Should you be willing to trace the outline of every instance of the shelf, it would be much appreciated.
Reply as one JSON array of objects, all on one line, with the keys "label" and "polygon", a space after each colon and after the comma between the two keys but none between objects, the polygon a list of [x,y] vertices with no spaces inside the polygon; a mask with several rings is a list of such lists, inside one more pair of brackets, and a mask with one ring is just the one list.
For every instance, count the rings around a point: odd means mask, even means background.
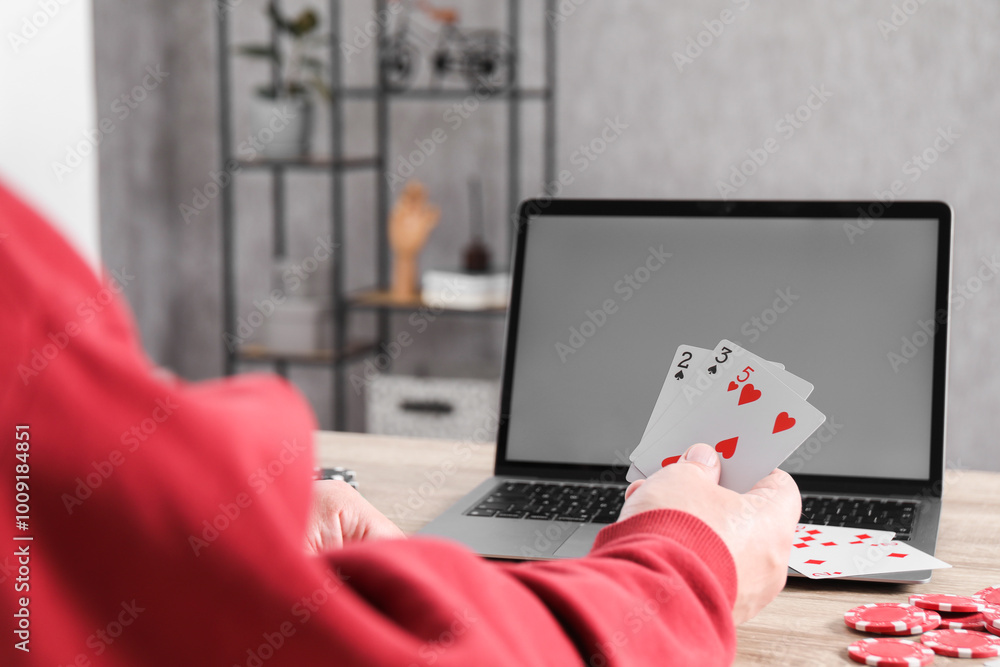
[{"label": "shelf", "polygon": [[285,159],[261,158],[250,160],[238,160],[239,167],[250,169],[269,169],[274,167],[297,169],[317,169],[321,170],[336,169],[348,170],[353,169],[375,168],[379,167],[379,159],[375,157],[351,158],[344,158],[338,161],[325,157],[306,157],[302,158]]},{"label": "shelf", "polygon": [[237,359],[244,362],[259,363],[270,363],[283,362],[302,365],[322,365],[339,364],[374,351],[378,348],[376,342],[363,342],[357,341],[346,344],[342,350],[336,355],[329,350],[320,350],[310,353],[290,353],[271,350],[261,344],[247,344],[242,346],[236,354]]},{"label": "shelf", "polygon": [[443,314],[460,315],[483,315],[502,316],[506,314],[506,307],[498,307],[474,309],[453,308],[430,305],[418,297],[401,299],[384,290],[369,289],[356,292],[348,297],[347,306],[356,309],[414,311],[424,309]]},{"label": "shelf", "polygon": [[[398,90],[385,89],[381,92],[388,97],[420,99],[463,99],[476,94],[475,89],[461,88],[413,88]],[[479,101],[486,101],[516,98],[521,99],[533,99],[546,100],[551,97],[551,90],[544,88],[537,89],[510,89],[498,90]],[[381,93],[378,88],[359,87],[361,88],[344,88],[339,92],[344,97],[362,99],[368,98],[375,99]]]},{"label": "shelf", "polygon": [[[388,285],[391,271],[391,251],[386,225],[380,222],[371,233],[375,253],[360,253],[347,242],[348,217],[356,208],[347,192],[355,174],[364,176],[365,187],[373,190],[374,219],[384,221],[389,217],[393,198],[389,182],[378,174],[394,161],[392,128],[398,114],[416,103],[470,110],[493,102],[499,116],[505,116],[506,156],[491,172],[505,183],[504,207],[508,220],[515,216],[521,196],[523,164],[530,160],[523,150],[523,113],[542,111],[542,183],[556,181],[556,25],[544,20],[540,45],[544,53],[529,82],[518,78],[519,63],[511,62],[508,88],[492,87],[452,71],[449,76],[409,77],[405,88],[389,90],[387,72],[380,68],[377,45],[374,62],[350,66],[356,75],[346,84],[347,59],[338,47],[347,36],[342,0],[329,0],[325,19],[331,31],[328,37],[330,67],[326,68],[326,87],[332,94],[328,107],[326,144],[315,143],[316,155],[294,159],[272,159],[240,151],[234,137],[233,43],[234,29],[249,27],[249,20],[237,19],[230,0],[211,0],[215,8],[218,118],[219,170],[260,174],[270,182],[271,255],[286,256],[294,228],[289,211],[289,180],[310,174],[329,176],[329,235],[337,242],[330,259],[334,281],[332,330],[323,350],[292,354],[257,344],[246,345],[237,350],[225,347],[225,374],[269,367],[285,376],[292,365],[327,370],[332,380],[331,402],[334,430],[345,430],[350,394],[348,379],[349,362],[369,358],[390,341],[401,316],[425,315],[428,320],[448,316],[454,325],[456,316],[494,319],[506,315],[507,307],[474,309],[431,306],[418,298],[397,300],[384,290],[370,289],[346,294],[344,278],[353,262],[371,267],[368,286]],[[239,242],[242,226],[237,222],[236,188],[219,186],[219,195],[224,331],[233,331],[238,326]],[[506,19],[494,28],[507,36],[511,54],[520,53],[522,1],[506,0]],[[375,139],[370,149],[344,155],[356,124]],[[349,340],[351,320],[359,316],[371,330],[361,335],[364,343]],[[556,0],[541,0],[540,15],[556,14]],[[268,33],[272,44],[280,42],[280,28],[271,21]],[[373,42],[385,45],[390,36],[381,24]],[[511,255],[514,232],[506,229],[506,257]],[[352,112],[364,105],[366,113],[356,118]],[[453,47],[468,51],[464,42]],[[386,4],[375,2],[375,12]]]}]

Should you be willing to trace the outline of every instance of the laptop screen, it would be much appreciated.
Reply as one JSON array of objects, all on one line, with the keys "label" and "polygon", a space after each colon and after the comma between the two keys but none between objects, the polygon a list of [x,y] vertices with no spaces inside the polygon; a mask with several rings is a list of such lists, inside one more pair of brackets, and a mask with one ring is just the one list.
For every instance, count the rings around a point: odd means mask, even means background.
[{"label": "laptop screen", "polygon": [[781,467],[795,473],[926,480],[931,476],[933,341],[939,254],[938,217],[863,219],[852,217],[759,217],[542,214],[529,219],[523,259],[519,310],[510,335],[517,335],[509,397],[505,459],[514,462],[604,465],[625,461],[641,438],[676,347],[682,343],[710,349],[725,337],[816,385],[809,401],[829,418]]}]

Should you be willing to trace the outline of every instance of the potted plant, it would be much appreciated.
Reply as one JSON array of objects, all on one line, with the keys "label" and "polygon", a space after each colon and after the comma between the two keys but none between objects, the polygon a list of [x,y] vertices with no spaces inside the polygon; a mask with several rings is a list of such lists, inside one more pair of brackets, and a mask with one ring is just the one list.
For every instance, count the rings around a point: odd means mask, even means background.
[{"label": "potted plant", "polygon": [[313,111],[310,90],[317,92],[329,101],[331,94],[324,81],[325,63],[313,54],[325,44],[326,38],[316,33],[320,21],[315,10],[307,8],[293,18],[283,16],[274,2],[270,2],[266,11],[277,39],[271,44],[248,44],[237,47],[238,53],[245,56],[270,61],[276,73],[275,80],[266,85],[258,86],[251,101],[250,114],[251,130],[259,143],[261,157],[273,159],[296,159],[308,156],[311,137]]}]

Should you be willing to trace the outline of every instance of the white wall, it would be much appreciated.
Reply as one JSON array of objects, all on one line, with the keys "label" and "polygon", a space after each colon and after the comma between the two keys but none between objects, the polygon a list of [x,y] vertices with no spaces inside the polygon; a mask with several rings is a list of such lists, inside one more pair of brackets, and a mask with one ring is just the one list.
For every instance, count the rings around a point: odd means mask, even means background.
[{"label": "white wall", "polygon": [[[1000,172],[1000,5],[993,0],[942,3],[913,0],[825,0],[803,3],[769,3],[758,0],[705,0],[697,2],[566,0],[567,15],[558,27],[558,168],[574,170],[575,180],[565,196],[718,198],[717,183],[769,137],[780,138],[781,148],[735,195],[747,198],[869,198],[901,179],[907,198],[941,198],[953,205],[956,218],[954,284],[980,288],[953,314],[948,438],[950,466],[1000,469],[997,447],[1000,344],[1000,272],[980,285],[976,273],[1000,253],[1000,225],[996,213],[996,182]],[[172,77],[103,144],[104,253],[109,264],[143,267],[126,290],[153,358],[192,379],[216,374],[222,369],[218,200],[188,225],[177,211],[218,167],[214,16],[206,0],[151,0],[147,3],[96,0],[101,110],[107,116],[111,101],[135,84],[145,66],[163,62]],[[482,176],[492,247],[502,247],[505,123],[500,106],[485,105],[457,131],[441,121],[448,104],[400,101],[393,104],[392,163],[439,126],[450,136],[418,171],[444,215],[423,256],[425,266],[454,266],[467,236],[466,178]],[[244,317],[269,290],[270,182],[261,173],[242,175],[234,189],[239,226],[240,294],[238,313]],[[456,362],[478,361],[500,347],[500,329],[484,319],[441,318],[398,358],[395,369],[449,375]],[[359,173],[348,178],[348,284],[353,289],[372,281],[374,219],[371,174]],[[329,183],[325,177],[307,174],[288,179],[290,256],[302,258],[327,220]],[[541,0],[523,0],[522,71],[528,85],[537,84],[540,67]],[[235,137],[246,137],[246,99],[267,76],[265,65],[234,59]],[[348,152],[367,155],[374,142],[371,103],[348,104]],[[630,125],[583,173],[573,153],[598,134],[609,116]],[[538,193],[538,106],[525,110],[525,195]],[[238,42],[264,36],[263,0],[244,0],[231,14]],[[329,379],[325,371],[296,369],[292,374],[329,426]],[[775,126],[807,100],[813,85],[833,94],[792,137]],[[940,127],[961,135],[916,181],[906,169],[913,156],[931,148]],[[453,0],[469,26],[496,26],[503,20],[503,3]],[[370,4],[345,2],[344,35],[370,20]],[[345,69],[356,86],[373,73],[371,48]],[[672,54],[698,38],[710,43],[680,71]],[[700,34],[727,9],[732,21],[715,38]],[[352,391],[352,428],[361,428],[360,403]],[[319,115],[316,146],[325,146],[326,115]],[[311,0],[287,0],[286,6],[325,5]],[[405,315],[396,322],[397,332],[406,329]],[[365,334],[363,319],[354,333]]]},{"label": "white wall", "polygon": [[99,227],[97,189],[97,151],[94,143],[100,138],[95,115],[93,57],[92,10],[91,0],[4,0],[0,15],[0,90],[4,90],[4,100],[0,107],[0,179],[26,199],[66,234],[96,268],[99,261]]},{"label": "white wall", "polygon": [[[1000,226],[996,214],[996,184],[1000,171],[1000,89],[996,82],[1000,56],[1000,7],[994,2],[935,3],[918,0],[849,0],[809,3],[769,3],[756,0],[710,0],[698,3],[665,3],[654,0],[611,3],[586,0],[560,25],[560,165],[572,169],[571,152],[594,137],[605,117],[618,117],[630,127],[573,185],[568,195],[596,196],[719,198],[718,184],[768,138],[777,138],[781,147],[731,198],[872,198],[898,180],[905,188],[904,199],[941,199],[951,204],[955,214],[953,285],[962,298],[953,301],[947,463],[956,468],[1000,469],[997,445],[1000,343],[1000,275],[994,267],[1000,256]],[[791,137],[776,125],[806,101],[814,86],[833,94]],[[950,130],[955,141],[924,170],[913,158],[931,150],[940,132]],[[706,46],[679,69],[673,57],[699,38]],[[732,12],[732,21],[721,30],[715,22],[725,10]],[[707,23],[719,35],[703,34]]]}]

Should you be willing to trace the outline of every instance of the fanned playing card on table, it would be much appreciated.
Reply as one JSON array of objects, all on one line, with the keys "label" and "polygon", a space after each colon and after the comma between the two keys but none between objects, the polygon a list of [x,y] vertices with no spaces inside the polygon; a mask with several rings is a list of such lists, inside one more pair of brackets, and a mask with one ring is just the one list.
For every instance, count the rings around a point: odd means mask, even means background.
[{"label": "fanned playing card on table", "polygon": [[[881,538],[857,540],[825,548],[815,546],[801,549],[793,548],[789,564],[792,569],[812,579],[840,578],[854,576],[863,576],[947,568],[952,566],[903,542]],[[849,529],[860,535],[871,534],[877,531],[865,531]]]},{"label": "fanned playing card on table", "polygon": [[835,557],[840,549],[849,545],[867,545],[890,541],[895,537],[894,531],[866,530],[857,528],[807,524],[797,524],[788,565],[797,571],[801,572],[823,564]]}]

